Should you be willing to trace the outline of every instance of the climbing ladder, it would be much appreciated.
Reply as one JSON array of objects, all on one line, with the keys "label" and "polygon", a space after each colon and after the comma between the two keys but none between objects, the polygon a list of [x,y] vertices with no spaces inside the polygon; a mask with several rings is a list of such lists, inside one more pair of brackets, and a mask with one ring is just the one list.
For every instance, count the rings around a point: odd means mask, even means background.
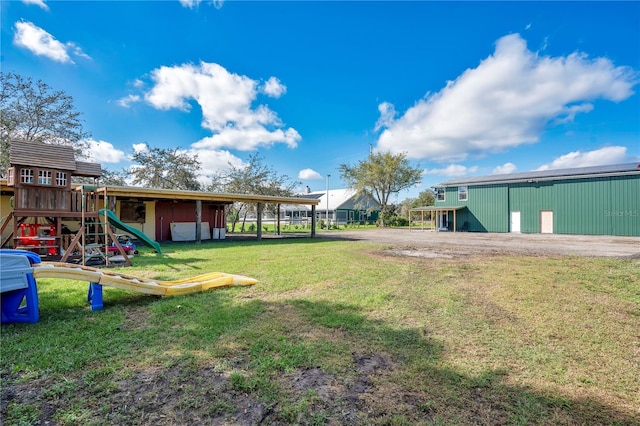
[{"label": "climbing ladder", "polygon": [[[81,225],[79,230],[69,245],[60,262],[66,262],[72,253],[77,252],[81,253],[81,261],[82,265],[97,261],[108,266],[110,265],[110,255],[111,247],[115,247],[117,251],[122,257],[126,266],[132,266],[131,262],[128,256],[113,232],[106,216],[102,214],[98,213],[97,198],[88,194],[84,194],[84,187],[82,190],[82,208]],[[105,194],[104,204],[107,205],[107,198]]]}]

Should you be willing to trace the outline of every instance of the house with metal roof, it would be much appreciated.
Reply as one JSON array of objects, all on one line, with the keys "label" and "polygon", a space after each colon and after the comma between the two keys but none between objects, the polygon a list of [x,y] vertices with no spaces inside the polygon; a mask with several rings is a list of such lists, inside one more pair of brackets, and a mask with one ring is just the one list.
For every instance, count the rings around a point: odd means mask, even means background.
[{"label": "house with metal roof", "polygon": [[613,165],[555,170],[458,178],[446,181],[434,187],[436,198],[434,206],[412,209],[412,213],[431,214],[435,223],[435,230],[452,231],[578,234],[597,235],[640,236],[640,163],[626,163]]},{"label": "house with metal roof", "polygon": [[[380,211],[379,205],[370,197],[359,197],[354,189],[346,188],[348,189],[337,189],[326,191],[321,191],[309,192],[303,195],[304,198],[314,199],[318,201],[315,211],[316,220],[328,220],[333,224],[344,225],[354,223],[364,224],[366,222],[370,223],[378,220]],[[282,218],[296,224],[303,223],[311,218],[312,214],[311,210],[308,206],[302,205],[283,205],[281,212]]]}]

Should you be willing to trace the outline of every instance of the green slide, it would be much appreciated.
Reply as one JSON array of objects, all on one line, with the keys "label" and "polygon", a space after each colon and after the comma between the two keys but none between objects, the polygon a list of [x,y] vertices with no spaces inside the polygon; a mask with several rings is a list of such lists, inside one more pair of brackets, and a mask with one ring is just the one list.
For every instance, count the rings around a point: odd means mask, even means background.
[{"label": "green slide", "polygon": [[157,242],[147,237],[143,232],[120,221],[116,214],[112,210],[100,209],[99,212],[101,215],[106,216],[110,224],[117,228],[122,230],[134,236],[141,241],[147,246],[154,249],[158,254],[162,254],[160,246]]}]

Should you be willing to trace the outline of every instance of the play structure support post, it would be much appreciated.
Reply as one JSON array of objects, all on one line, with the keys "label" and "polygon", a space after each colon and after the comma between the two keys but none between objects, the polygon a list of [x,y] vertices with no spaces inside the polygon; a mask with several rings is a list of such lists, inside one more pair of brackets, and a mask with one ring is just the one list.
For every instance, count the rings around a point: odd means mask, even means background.
[{"label": "play structure support post", "polygon": [[103,310],[103,286],[98,283],[94,282],[90,282],[88,289],[87,300],[91,305],[91,311],[99,310]]}]

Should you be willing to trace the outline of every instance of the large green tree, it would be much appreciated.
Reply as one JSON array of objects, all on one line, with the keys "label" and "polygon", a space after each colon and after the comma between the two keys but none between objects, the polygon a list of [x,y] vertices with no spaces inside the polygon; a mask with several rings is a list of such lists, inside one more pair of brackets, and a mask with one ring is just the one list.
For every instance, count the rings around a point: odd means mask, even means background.
[{"label": "large green tree", "polygon": [[90,135],[84,131],[80,117],[80,113],[75,110],[73,103],[73,98],[62,91],[56,91],[39,79],[36,83],[29,77],[24,77],[15,73],[6,73],[0,72],[0,176],[6,176],[6,172],[9,166],[11,140],[16,139],[32,142],[72,145],[75,149],[77,158],[83,158],[88,148],[87,139]]},{"label": "large green tree", "polygon": [[427,189],[421,192],[420,192],[417,198],[407,198],[401,202],[398,207],[400,215],[406,218],[410,219],[410,210],[414,208],[420,207],[433,206],[435,203],[435,197],[434,193],[431,189]]},{"label": "large green tree", "polygon": [[[208,189],[210,191],[243,194],[252,194],[276,196],[291,196],[299,182],[291,180],[287,175],[281,175],[271,167],[264,163],[264,159],[260,154],[256,153],[249,156],[248,164],[238,165],[229,164],[229,168],[213,175],[211,184]],[[242,228],[243,232],[247,215],[252,211],[252,204],[237,202],[230,206],[228,213],[232,221],[232,233],[238,221],[242,218]],[[270,210],[276,206],[265,206]]]},{"label": "large green tree", "polygon": [[422,172],[420,168],[411,166],[404,153],[394,154],[387,152],[370,153],[366,160],[361,160],[357,165],[341,164],[339,168],[342,179],[352,188],[356,190],[359,196],[370,196],[381,206],[381,226],[384,226],[384,218],[390,214],[390,199],[392,195],[396,195],[401,191],[420,183]]},{"label": "large green tree", "polygon": [[198,180],[198,173],[202,167],[196,155],[192,155],[186,151],[175,148],[171,149],[151,148],[147,145],[145,149],[137,151],[131,157],[133,164],[129,171],[134,186],[163,189],[192,190],[202,190],[201,185]]},{"label": "large green tree", "polygon": [[418,197],[413,202],[411,206],[413,208],[420,207],[431,206],[435,205],[435,195],[432,189],[427,189],[419,193]]}]

